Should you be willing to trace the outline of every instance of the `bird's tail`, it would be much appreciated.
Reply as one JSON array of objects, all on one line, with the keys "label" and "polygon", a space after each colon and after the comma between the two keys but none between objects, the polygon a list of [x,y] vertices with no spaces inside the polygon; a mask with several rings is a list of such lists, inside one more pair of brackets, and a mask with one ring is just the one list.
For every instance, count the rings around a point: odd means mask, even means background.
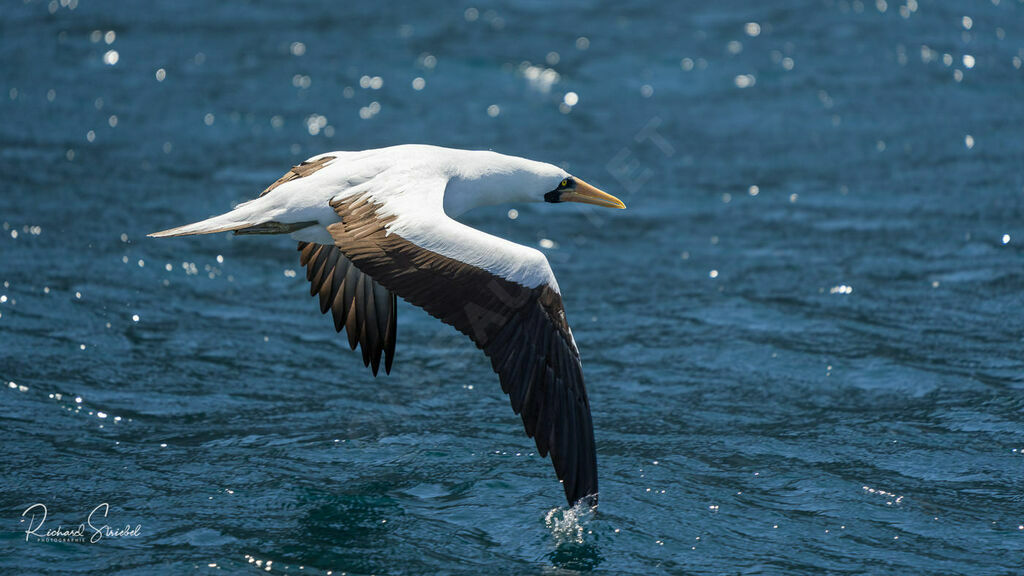
[{"label": "bird's tail", "polygon": [[315,221],[284,224],[273,220],[274,215],[268,212],[266,206],[262,206],[264,197],[237,205],[232,211],[194,223],[149,234],[148,236],[157,238],[219,233],[232,231],[238,234],[286,234],[316,224]]}]

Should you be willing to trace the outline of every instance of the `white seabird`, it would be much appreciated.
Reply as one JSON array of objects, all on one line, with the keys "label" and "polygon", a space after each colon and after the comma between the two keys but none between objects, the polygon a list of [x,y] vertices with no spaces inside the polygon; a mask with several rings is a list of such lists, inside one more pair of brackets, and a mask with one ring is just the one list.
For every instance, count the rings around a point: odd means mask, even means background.
[{"label": "white seabird", "polygon": [[547,259],[540,251],[487,234],[460,223],[453,218],[473,208],[509,202],[578,202],[623,209],[624,203],[553,165],[486,151],[468,151],[421,145],[404,145],[360,152],[331,152],[312,157],[289,171],[255,198],[222,215],[149,235],[165,237],[232,231],[236,234],[290,234],[297,241],[313,295],[318,295],[322,313],[331,309],[336,330],[346,329],[351,348],[361,345],[363,359],[376,376],[383,355],[385,372],[390,372],[396,343],[396,295],[417,306],[470,337],[488,356],[515,413],[521,414],[527,435],[534,438],[541,457],[549,453],[570,505],[582,499],[596,506],[598,487],[596,456],[591,416],[578,351],[566,319],[559,288]]}]

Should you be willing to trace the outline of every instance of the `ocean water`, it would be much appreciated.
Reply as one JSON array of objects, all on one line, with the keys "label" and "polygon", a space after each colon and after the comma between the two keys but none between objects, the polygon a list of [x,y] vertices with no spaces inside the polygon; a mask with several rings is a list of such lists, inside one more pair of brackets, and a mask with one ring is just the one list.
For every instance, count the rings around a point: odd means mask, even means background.
[{"label": "ocean water", "polygon": [[[284,573],[289,574],[1020,574],[1024,569],[1024,5],[1019,1],[894,1],[393,3],[10,0],[0,8],[0,481],[0,572],[14,574]],[[465,222],[544,251],[557,274],[589,384],[600,466],[601,503],[597,513],[567,508],[549,462],[537,456],[484,357],[464,337],[403,302],[393,374],[373,378],[310,299],[293,241],[283,237],[145,238],[146,233],[204,218],[254,196],[292,165],[316,153],[410,142],[487,149],[549,161],[624,199],[627,212],[538,203],[468,213]],[[126,533],[45,541],[25,533],[41,516],[46,506],[45,529],[107,524]]]}]

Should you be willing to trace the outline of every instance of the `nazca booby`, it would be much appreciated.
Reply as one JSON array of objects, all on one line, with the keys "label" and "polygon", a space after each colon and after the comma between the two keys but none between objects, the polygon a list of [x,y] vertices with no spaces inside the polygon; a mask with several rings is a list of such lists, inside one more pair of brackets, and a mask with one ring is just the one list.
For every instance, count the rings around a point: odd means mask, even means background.
[{"label": "nazca booby", "polygon": [[596,454],[589,402],[584,384],[579,354],[565,315],[559,288],[547,259],[540,251],[476,230],[453,219],[475,207],[511,202],[580,202],[623,210],[624,203],[553,165],[487,151],[468,151],[421,145],[405,145],[373,150],[328,152],[302,162],[264,190],[258,198],[238,205],[227,214],[149,235],[156,238],[232,231],[236,234],[289,234],[299,242],[300,260],[323,313],[331,310],[336,330],[346,329],[351,348],[360,345],[364,362],[376,376],[383,356],[384,372],[391,372],[396,340],[396,295],[466,334],[488,356],[515,413],[521,415],[527,435],[533,438],[542,457],[549,453],[570,505],[582,499],[596,506],[598,488]]}]

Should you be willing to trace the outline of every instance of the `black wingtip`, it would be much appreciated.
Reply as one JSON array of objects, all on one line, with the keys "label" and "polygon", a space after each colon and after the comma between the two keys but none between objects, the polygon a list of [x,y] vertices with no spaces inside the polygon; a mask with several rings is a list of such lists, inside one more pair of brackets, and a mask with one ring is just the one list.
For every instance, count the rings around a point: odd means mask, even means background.
[{"label": "black wingtip", "polygon": [[574,501],[567,496],[570,506],[583,506],[594,509],[598,506],[598,495],[596,492],[579,498]]}]

